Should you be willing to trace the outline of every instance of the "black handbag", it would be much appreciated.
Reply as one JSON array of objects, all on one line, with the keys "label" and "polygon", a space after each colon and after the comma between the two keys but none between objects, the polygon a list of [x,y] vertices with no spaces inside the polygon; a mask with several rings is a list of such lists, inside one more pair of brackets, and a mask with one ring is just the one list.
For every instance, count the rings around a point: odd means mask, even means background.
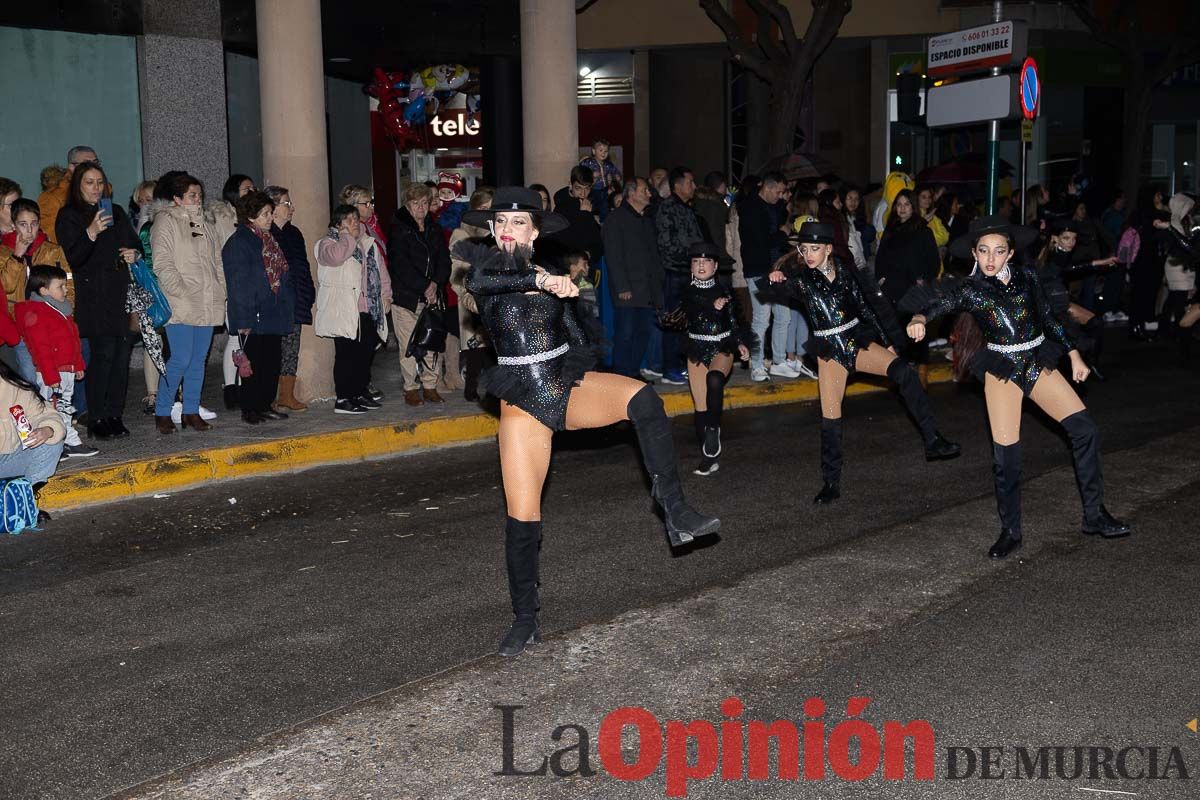
[{"label": "black handbag", "polygon": [[448,334],[446,318],[447,311],[442,291],[439,287],[435,302],[425,306],[418,317],[406,349],[406,356],[422,361],[428,353],[444,353]]}]

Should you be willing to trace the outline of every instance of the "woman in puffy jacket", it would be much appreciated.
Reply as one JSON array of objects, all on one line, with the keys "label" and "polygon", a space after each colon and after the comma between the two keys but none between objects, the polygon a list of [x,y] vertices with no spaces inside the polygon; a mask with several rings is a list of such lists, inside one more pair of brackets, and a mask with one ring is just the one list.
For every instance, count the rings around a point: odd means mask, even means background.
[{"label": "woman in puffy jacket", "polygon": [[182,383],[182,427],[204,432],[213,426],[199,416],[199,408],[206,360],[215,327],[224,322],[226,298],[225,275],[222,264],[220,236],[215,225],[205,216],[203,205],[203,186],[198,179],[188,174],[173,175],[166,190],[172,198],[172,205],[158,212],[151,227],[150,235],[156,279],[171,308],[171,317],[164,329],[171,349],[166,372],[160,379],[155,406],[156,428],[160,434],[172,434],[176,429],[171,418],[171,410],[177,391]]}]

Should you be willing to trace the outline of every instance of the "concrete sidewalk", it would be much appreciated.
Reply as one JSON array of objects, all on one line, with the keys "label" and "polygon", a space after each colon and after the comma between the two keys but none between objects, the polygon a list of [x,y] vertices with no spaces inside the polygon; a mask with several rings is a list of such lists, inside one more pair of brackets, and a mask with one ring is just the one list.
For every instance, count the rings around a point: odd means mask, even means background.
[{"label": "concrete sidewalk", "polygon": [[[374,383],[385,395],[383,408],[365,415],[334,415],[331,401],[314,403],[308,411],[293,415],[288,420],[249,426],[241,421],[239,412],[224,410],[219,360],[213,350],[201,403],[219,414],[212,430],[202,433],[184,429],[171,436],[158,435],[151,416],[142,413],[143,379],[140,367],[131,368],[125,423],[132,433],[129,438],[95,442],[102,454],[88,459],[67,459],[41,493],[41,503],[49,511],[71,509],[102,502],[175,491],[211,482],[388,456],[407,451],[481,441],[496,435],[498,406],[465,401],[461,392],[445,393],[446,404],[409,407],[403,403],[403,390],[394,350],[379,351],[375,359]],[[801,402],[817,398],[817,382],[805,379],[750,383],[747,369],[735,369],[726,395],[726,409]],[[692,405],[686,386],[657,385],[670,415],[691,413]],[[884,390],[887,381],[861,378],[849,387],[848,394]],[[948,363],[931,367],[931,381],[944,382],[951,379]]]}]

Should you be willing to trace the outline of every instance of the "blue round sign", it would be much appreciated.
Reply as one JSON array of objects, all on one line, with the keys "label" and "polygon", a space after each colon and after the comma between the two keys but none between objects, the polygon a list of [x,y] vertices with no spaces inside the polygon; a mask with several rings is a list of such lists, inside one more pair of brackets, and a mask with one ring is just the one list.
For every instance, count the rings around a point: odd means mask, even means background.
[{"label": "blue round sign", "polygon": [[1022,66],[1020,74],[1020,101],[1023,114],[1026,119],[1034,119],[1038,112],[1038,106],[1040,98],[1040,85],[1036,63],[1033,58],[1027,58]]}]

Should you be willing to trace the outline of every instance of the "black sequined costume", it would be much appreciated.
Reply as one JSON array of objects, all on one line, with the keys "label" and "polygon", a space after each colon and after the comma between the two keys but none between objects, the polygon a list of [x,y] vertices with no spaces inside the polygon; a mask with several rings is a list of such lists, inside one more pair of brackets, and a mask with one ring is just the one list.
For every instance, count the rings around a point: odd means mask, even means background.
[{"label": "black sequined costume", "polygon": [[987,277],[979,272],[965,279],[946,278],[931,287],[913,287],[901,301],[901,311],[924,315],[929,323],[946,313],[969,312],[980,327],[985,344],[970,360],[970,369],[981,382],[987,372],[1002,380],[1015,382],[1027,396],[1044,370],[1054,369],[1063,355],[1076,347],[1057,316],[1036,271],[1028,267],[1011,267],[1011,277],[1007,285],[995,277]]},{"label": "black sequined costume", "polygon": [[498,249],[464,241],[456,247],[455,255],[472,265],[465,286],[476,298],[483,323],[496,351],[499,364],[484,371],[480,378],[480,389],[525,411],[554,431],[564,429],[570,391],[597,362],[597,352],[576,315],[574,301],[565,301],[536,287],[537,269],[520,255],[511,256]]},{"label": "black sequined costume", "polygon": [[[817,357],[836,361],[849,372],[855,371],[858,352],[875,342],[885,347],[894,344],[894,334],[890,337],[887,331],[889,320],[882,319],[876,305],[868,302],[853,267],[830,258],[836,269],[834,280],[828,280],[820,270],[798,262],[783,270],[786,281],[771,286],[779,295],[796,299],[804,304],[812,335],[806,347],[808,353]],[[882,310],[894,317],[889,307]]]},{"label": "black sequined costume", "polygon": [[[686,356],[691,361],[708,366],[716,355],[723,353],[733,355],[736,359],[739,346],[744,345],[750,348],[755,338],[751,331],[738,323],[734,299],[731,292],[714,278],[702,281],[693,278],[692,282],[682,291],[681,307],[686,319],[686,331],[687,339]],[[714,302],[721,297],[728,298],[726,303],[721,310],[714,309]]]}]

